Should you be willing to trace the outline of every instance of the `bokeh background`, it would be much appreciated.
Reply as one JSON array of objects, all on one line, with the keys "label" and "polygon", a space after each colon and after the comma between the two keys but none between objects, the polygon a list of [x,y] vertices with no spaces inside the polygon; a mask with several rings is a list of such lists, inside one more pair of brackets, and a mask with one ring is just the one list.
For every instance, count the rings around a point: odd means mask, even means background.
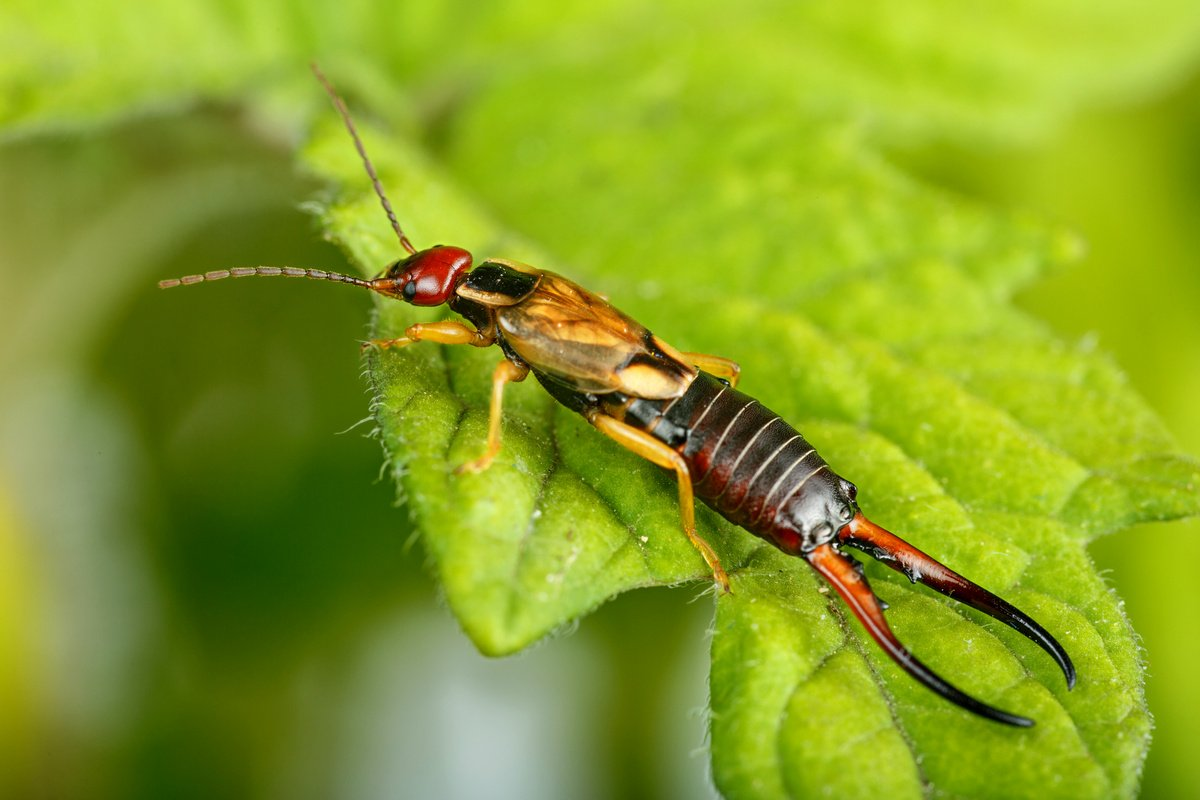
[{"label": "bokeh background", "polygon": [[[369,298],[325,284],[250,281],[162,295],[156,279],[231,265],[288,264],[346,270],[344,256],[321,240],[302,204],[323,189],[294,170],[292,153],[304,130],[278,107],[287,92],[260,98],[245,89],[224,98],[155,101],[72,124],[20,125],[0,140],[0,708],[0,794],[55,797],[701,797],[708,789],[703,714],[711,601],[696,587],[639,591],[608,604],[570,632],[515,658],[489,662],[474,652],[442,605],[389,483],[381,479],[379,446],[365,436],[367,396],[357,350],[369,313]],[[1200,38],[1193,57],[1170,75],[1114,101],[1068,110],[1044,133],[1021,141],[898,147],[890,156],[927,182],[1001,208],[1021,208],[1076,229],[1089,244],[1083,259],[1021,293],[1019,304],[1070,340],[1087,340],[1113,357],[1189,453],[1200,449]],[[1158,724],[1143,783],[1144,797],[1179,797],[1200,791],[1200,693],[1192,667],[1200,655],[1200,524],[1187,522],[1138,527],[1098,541],[1091,551],[1121,597],[1146,649],[1148,699]],[[270,69],[295,73],[295,103],[323,103],[300,59],[280,57]],[[453,43],[450,30],[421,33]]]}]

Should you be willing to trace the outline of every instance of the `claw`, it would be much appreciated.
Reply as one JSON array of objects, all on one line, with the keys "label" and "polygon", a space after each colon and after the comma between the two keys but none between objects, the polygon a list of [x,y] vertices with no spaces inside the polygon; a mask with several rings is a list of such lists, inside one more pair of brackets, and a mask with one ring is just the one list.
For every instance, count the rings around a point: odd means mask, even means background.
[{"label": "claw", "polygon": [[894,569],[901,572],[914,582],[920,582],[945,595],[968,605],[1015,629],[1046,651],[1058,664],[1064,675],[1069,689],[1073,688],[1076,678],[1075,668],[1070,658],[1060,643],[1035,621],[1006,601],[970,581],[888,531],[866,519],[859,512],[839,534],[840,542],[861,550]]},{"label": "claw", "polygon": [[360,345],[360,352],[364,352],[370,349],[385,350],[392,348],[398,348],[406,346],[412,343],[412,340],[407,337],[401,337],[390,339],[376,339],[364,341]]},{"label": "claw", "polygon": [[833,545],[828,543],[819,546],[805,555],[806,560],[832,585],[879,646],[903,669],[913,678],[943,698],[987,719],[1019,727],[1032,727],[1033,720],[997,709],[971,697],[944,680],[915,657],[898,641],[885,620],[879,600],[871,589],[864,575],[855,568],[856,561],[838,552]]},{"label": "claw", "polygon": [[460,476],[464,474],[477,474],[487,469],[491,464],[496,454],[489,452],[476,459],[461,464],[453,470],[455,475]]}]

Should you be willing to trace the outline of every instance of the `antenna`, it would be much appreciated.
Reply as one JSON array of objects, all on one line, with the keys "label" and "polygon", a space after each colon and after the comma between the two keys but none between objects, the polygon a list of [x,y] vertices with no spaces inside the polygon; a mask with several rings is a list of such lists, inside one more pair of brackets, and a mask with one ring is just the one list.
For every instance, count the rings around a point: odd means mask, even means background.
[{"label": "antenna", "polygon": [[370,281],[338,273],[317,269],[261,266],[218,270],[178,278],[159,281],[158,286],[162,289],[229,278],[238,278],[252,276],[307,278],[344,283],[370,289],[374,288]]},{"label": "antenna", "polygon": [[310,66],[314,74],[328,94],[351,136],[369,177],[402,247],[411,255],[417,252],[403,231],[384,192],[380,181],[367,153],[345,104],[332,85],[316,64],[312,62]]},{"label": "antenna", "polygon": [[[318,269],[289,267],[260,266],[217,270],[159,281],[160,290],[229,278],[256,277],[283,277],[316,279],[352,285],[388,294],[383,287],[391,285],[391,281],[381,278],[370,281],[344,274]],[[415,255],[417,251],[402,230],[382,187],[381,183],[364,147],[344,102],[316,64],[311,63],[312,71],[328,93],[352,138],[377,194],[402,247],[411,255]]]}]

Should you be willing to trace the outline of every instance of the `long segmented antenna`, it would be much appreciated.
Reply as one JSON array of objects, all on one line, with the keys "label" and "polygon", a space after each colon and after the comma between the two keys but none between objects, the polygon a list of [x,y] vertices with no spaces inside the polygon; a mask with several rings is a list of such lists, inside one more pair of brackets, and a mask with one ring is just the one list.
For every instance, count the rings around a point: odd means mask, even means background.
[{"label": "long segmented antenna", "polygon": [[840,542],[861,550],[908,577],[912,582],[919,582],[945,595],[970,606],[1004,623],[1033,641],[1051,656],[1063,672],[1069,689],[1074,687],[1076,679],[1075,668],[1069,656],[1060,643],[1039,624],[1011,604],[960,575],[892,533],[868,520],[859,512],[839,534]]},{"label": "long segmented antenna", "polygon": [[353,122],[347,107],[330,82],[313,61],[310,66],[314,74],[326,90],[352,138],[376,193],[397,236],[402,247],[410,254],[414,254],[418,251],[411,243],[403,231],[384,192],[380,181]]},{"label": "long segmented antenna", "polygon": [[945,680],[910,653],[897,639],[884,618],[881,602],[871,589],[858,564],[827,543],[806,554],[805,558],[835,589],[879,646],[907,673],[917,681],[948,701],[987,719],[1018,727],[1032,727],[1035,721],[990,706],[966,694]]},{"label": "long segmented antenna", "polygon": [[318,269],[260,266],[217,270],[171,279],[161,280],[158,284],[159,288],[164,289],[204,282],[209,282],[229,278],[237,278],[254,276],[265,277],[281,277],[306,278],[343,283],[370,289],[377,288],[369,281],[338,273]]}]

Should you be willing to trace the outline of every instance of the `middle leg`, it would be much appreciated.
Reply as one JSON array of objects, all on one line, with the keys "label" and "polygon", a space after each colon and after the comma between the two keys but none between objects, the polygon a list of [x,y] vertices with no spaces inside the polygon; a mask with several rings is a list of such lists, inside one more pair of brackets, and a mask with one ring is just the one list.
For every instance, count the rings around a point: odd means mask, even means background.
[{"label": "middle leg", "polygon": [[489,414],[489,427],[487,441],[487,448],[484,454],[475,460],[462,464],[455,470],[455,474],[462,474],[467,472],[476,473],[482,471],[488,467],[500,450],[501,445],[502,399],[504,386],[510,382],[521,382],[529,373],[529,367],[516,364],[506,358],[498,364],[493,374],[492,391]]}]

